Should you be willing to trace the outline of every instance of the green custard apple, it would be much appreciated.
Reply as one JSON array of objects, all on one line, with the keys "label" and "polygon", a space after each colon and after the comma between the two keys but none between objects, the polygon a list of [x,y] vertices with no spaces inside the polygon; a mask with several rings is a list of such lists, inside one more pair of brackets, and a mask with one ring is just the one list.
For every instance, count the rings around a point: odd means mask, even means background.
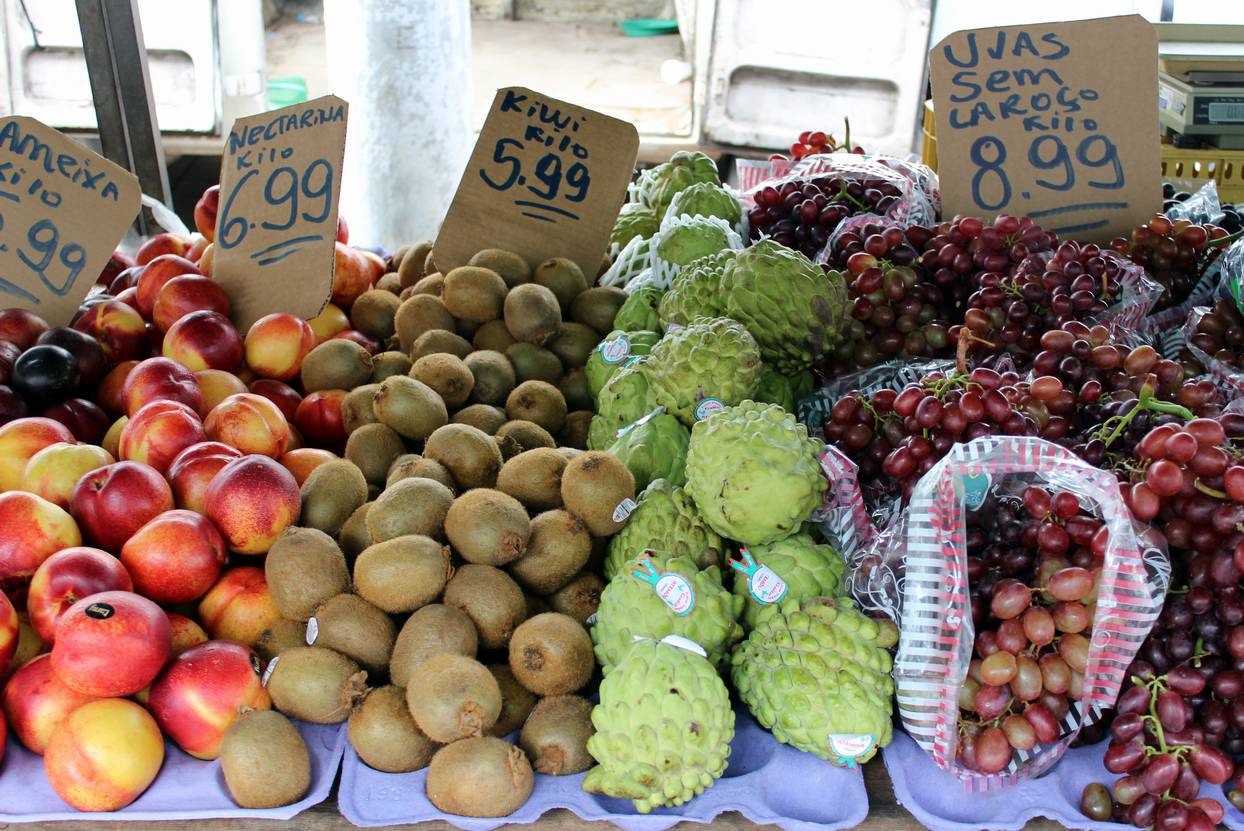
[{"label": "green custard apple", "polygon": [[656,401],[689,426],[696,424],[696,409],[702,399],[715,398],[727,407],[737,404],[753,395],[760,381],[762,366],[757,343],[744,326],[728,318],[698,318],[684,328],[667,335],[651,350],[647,375]]},{"label": "green custard apple", "polygon": [[637,506],[628,519],[626,525],[610,541],[604,568],[605,579],[611,580],[633,560],[648,549],[671,556],[689,558],[700,569],[723,565],[726,544],[704,521],[684,489],[668,479],[655,479],[637,496]]}]

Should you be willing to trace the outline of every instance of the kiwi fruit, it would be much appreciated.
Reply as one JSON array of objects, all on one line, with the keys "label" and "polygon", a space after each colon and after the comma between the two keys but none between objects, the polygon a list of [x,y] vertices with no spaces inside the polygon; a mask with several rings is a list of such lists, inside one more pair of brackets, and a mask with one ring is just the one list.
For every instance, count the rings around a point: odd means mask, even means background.
[{"label": "kiwi fruit", "polygon": [[413,285],[424,276],[426,261],[432,249],[432,242],[425,241],[411,246],[402,259],[398,266],[397,271],[403,288]]},{"label": "kiwi fruit", "polygon": [[530,521],[521,503],[511,496],[500,491],[487,488],[477,488],[466,492],[453,501],[444,520],[444,531],[455,551],[467,562],[496,566],[511,562],[524,554],[530,534]]},{"label": "kiwi fruit", "polygon": [[579,695],[555,695],[543,699],[537,703],[524,725],[519,738],[519,745],[527,755],[536,772],[555,776],[576,774],[587,770],[595,761],[587,749],[587,743],[596,730],[591,720],[592,704]]},{"label": "kiwi fruit", "polygon": [[225,783],[234,802],[242,808],[257,809],[276,808],[297,802],[305,796],[311,785],[311,765],[309,749],[297,728],[283,714],[270,710],[252,710],[242,714],[223,734],[220,749],[220,764]]},{"label": "kiwi fruit", "polygon": [[502,697],[501,711],[495,724],[487,731],[487,735],[504,737],[517,730],[522,726],[537,703],[537,697],[518,682],[507,664],[492,664],[487,667],[497,681]]},{"label": "kiwi fruit", "polygon": [[452,493],[456,485],[449,471],[441,464],[434,460],[425,458],[416,454],[405,454],[394,461],[389,471],[385,486],[387,488],[404,479],[419,478],[431,479],[445,485]]},{"label": "kiwi fruit", "polygon": [[[508,458],[531,449],[540,448],[556,448],[556,442],[548,431],[533,422],[520,419],[506,422],[497,432],[495,437],[499,444],[504,443],[510,445],[513,450],[507,457]],[[503,456],[506,451],[503,446]]]},{"label": "kiwi fruit", "polygon": [[516,379],[520,383],[531,380],[544,381],[555,385],[561,382],[563,374],[563,366],[561,360],[551,350],[525,342],[516,342],[505,349],[505,354],[510,360],[515,370]]},{"label": "kiwi fruit", "polygon": [[544,598],[528,592],[524,592],[527,610],[526,615],[528,619],[542,613],[552,611]]},{"label": "kiwi fruit", "polygon": [[501,710],[501,693],[497,681],[484,665],[470,657],[448,653],[428,658],[412,672],[406,691],[407,704],[417,726],[432,740],[445,743],[482,735],[496,722]]},{"label": "kiwi fruit", "polygon": [[582,410],[591,410],[595,405],[588,386],[585,370],[580,367],[572,370],[565,375],[558,387],[569,410],[575,411]]},{"label": "kiwi fruit", "polygon": [[440,274],[435,272],[425,276],[419,280],[412,286],[408,290],[411,296],[418,294],[425,294],[437,297],[443,297],[444,281],[444,277]]},{"label": "kiwi fruit", "polygon": [[454,330],[455,320],[444,304],[441,298],[431,294],[413,293],[410,297],[401,303],[395,316],[395,330],[402,351],[409,353],[418,337],[426,332],[433,330]]},{"label": "kiwi fruit", "polygon": [[590,426],[594,413],[590,410],[577,410],[568,413],[562,430],[558,436],[559,445],[565,449],[586,450]]},{"label": "kiwi fruit", "polygon": [[509,565],[508,572],[524,589],[540,595],[549,595],[563,587],[587,564],[592,551],[592,539],[583,522],[565,510],[548,510],[531,519],[531,532],[525,556]]},{"label": "kiwi fruit", "polygon": [[476,350],[481,350],[505,352],[507,348],[516,342],[502,320],[493,319],[482,324],[472,337],[472,344]]},{"label": "kiwi fruit", "polygon": [[349,392],[341,402],[341,415],[343,427],[348,435],[363,425],[378,423],[373,406],[373,400],[380,387],[378,381],[357,387]]},{"label": "kiwi fruit", "polygon": [[367,530],[373,544],[412,534],[441,538],[447,514],[455,500],[453,492],[442,483],[432,479],[416,477],[398,481],[381,493],[374,502],[367,516]]},{"label": "kiwi fruit", "polygon": [[549,612],[528,619],[515,630],[509,644],[509,664],[514,675],[524,687],[541,696],[566,694],[577,691],[587,683],[595,667],[592,640],[584,626],[565,614]]},{"label": "kiwi fruit", "polygon": [[266,687],[276,708],[293,718],[320,724],[332,724],[344,721],[366,688],[367,673],[361,670],[356,662],[331,649],[317,646],[302,646],[283,651],[268,666]]},{"label": "kiwi fruit", "polygon": [[585,570],[574,577],[563,587],[548,597],[549,604],[552,610],[570,617],[586,627],[589,618],[595,615],[599,607],[601,595],[605,587],[603,579],[595,573]]},{"label": "kiwi fruit", "polygon": [[502,408],[486,404],[471,404],[456,413],[452,419],[452,423],[465,424],[476,428],[490,436],[494,435],[508,420],[506,414]]},{"label": "kiwi fruit", "polygon": [[350,320],[353,328],[379,341],[384,341],[394,335],[394,319],[401,302],[393,292],[377,289],[371,289],[360,295],[353,303],[350,310]]},{"label": "kiwi fruit", "polygon": [[507,416],[513,420],[525,420],[533,422],[551,433],[559,432],[563,427],[567,413],[566,401],[557,387],[542,381],[526,381],[515,388],[506,399],[505,406]]},{"label": "kiwi fruit", "polygon": [[325,390],[350,390],[369,382],[372,374],[373,362],[371,354],[355,341],[338,338],[333,338],[318,345],[304,357],[300,372],[301,382],[306,393]]},{"label": "kiwi fruit", "polygon": [[503,303],[508,289],[500,275],[488,268],[467,265],[452,269],[445,276],[442,299],[446,307],[456,318],[481,323],[497,319],[501,316]]},{"label": "kiwi fruit", "polygon": [[462,359],[447,352],[423,356],[415,362],[409,372],[410,376],[434,390],[440,397],[448,410],[457,410],[467,402],[475,383],[473,374]]},{"label": "kiwi fruit", "polygon": [[582,454],[567,464],[562,477],[562,498],[566,509],[582,519],[593,536],[607,536],[617,533],[625,522],[625,516],[618,517],[616,510],[622,502],[635,497],[635,480],[629,469],[613,453],[590,451]]},{"label": "kiwi fruit", "polygon": [[448,424],[434,431],[425,442],[424,456],[439,462],[448,469],[461,491],[483,487],[490,488],[495,485],[496,477],[502,464],[502,457],[493,437],[474,427],[464,424]]},{"label": "kiwi fruit", "polygon": [[315,608],[326,600],[349,589],[349,570],[344,556],[336,541],[323,531],[312,528],[291,527],[281,534],[271,547],[264,561],[264,570],[267,587],[276,608],[284,618],[296,621],[306,621],[313,613]]},{"label": "kiwi fruit", "polygon": [[387,270],[391,272],[397,273],[406,254],[413,248],[413,244],[407,244],[399,247],[389,255],[385,262]]},{"label": "kiwi fruit", "polygon": [[406,614],[430,603],[439,597],[451,574],[449,549],[430,537],[419,535],[406,535],[373,545],[363,551],[356,560],[353,573],[355,590],[359,596],[388,614]]},{"label": "kiwi fruit", "polygon": [[395,272],[387,272],[376,281],[375,288],[388,293],[396,297],[400,294],[402,287],[400,284],[400,276]]},{"label": "kiwi fruit", "polygon": [[613,330],[613,322],[617,312],[628,296],[621,288],[599,286],[588,289],[577,296],[571,305],[570,320],[589,326],[601,336],[606,335]]},{"label": "kiwi fruit", "polygon": [[516,254],[502,249],[485,249],[476,253],[469,261],[468,265],[489,269],[501,276],[507,287],[512,288],[520,284],[530,282],[531,278],[531,268],[523,258]]},{"label": "kiwi fruit", "polygon": [[442,600],[445,605],[464,611],[474,622],[479,635],[479,642],[485,649],[501,649],[507,644],[514,630],[526,617],[526,604],[522,591],[510,576],[494,566],[467,563],[458,568],[447,585]]},{"label": "kiwi fruit", "polygon": [[400,435],[390,427],[381,423],[373,423],[360,426],[349,434],[345,450],[345,458],[357,465],[370,485],[383,485],[387,477],[388,470],[394,459],[407,451]]},{"label": "kiwi fruit", "polygon": [[377,384],[391,376],[408,374],[412,366],[412,359],[404,353],[396,351],[387,351],[373,356],[373,366],[372,383]]},{"label": "kiwi fruit", "polygon": [[591,327],[575,322],[565,322],[557,337],[550,342],[548,347],[560,360],[567,369],[584,367],[592,352],[601,340],[601,336]]},{"label": "kiwi fruit", "polygon": [[478,648],[478,637],[476,628],[470,617],[462,610],[433,602],[412,613],[398,633],[389,662],[389,674],[391,682],[406,688],[412,671],[430,657],[448,653],[474,657]]},{"label": "kiwi fruit", "polygon": [[381,383],[373,399],[373,407],[378,420],[390,427],[405,439],[424,440],[434,431],[448,422],[448,412],[444,401],[431,386],[408,376],[392,376]]},{"label": "kiwi fruit", "polygon": [[455,330],[459,335],[468,340],[472,340],[478,330],[482,325],[481,323],[464,319],[456,319]]},{"label": "kiwi fruit", "polygon": [[396,635],[396,627],[387,614],[358,595],[343,592],[331,598],[318,607],[307,625],[307,643],[333,650],[359,663],[373,676],[383,675],[387,670]]},{"label": "kiwi fruit", "polygon": [[536,511],[559,507],[562,503],[561,490],[561,477],[567,461],[557,450],[550,447],[540,447],[522,452],[506,462],[497,477],[497,488],[517,499],[530,510]]},{"label": "kiwi fruit", "polygon": [[427,767],[437,747],[415,724],[405,701],[405,689],[390,685],[371,690],[349,718],[347,732],[350,743],[361,760],[373,769],[389,773],[411,772]]},{"label": "kiwi fruit", "polygon": [[586,451],[575,448],[564,446],[560,446],[556,449],[568,463],[579,457],[581,455]]},{"label": "kiwi fruit", "polygon": [[559,332],[562,324],[561,311],[557,296],[546,287],[532,283],[526,283],[511,289],[504,302],[503,312],[505,325],[515,339],[541,346],[553,339]]},{"label": "kiwi fruit", "polygon": [[497,405],[502,404],[515,387],[516,377],[514,369],[508,358],[501,352],[482,350],[471,353],[463,360],[474,377],[474,384],[470,397],[471,402]]},{"label": "kiwi fruit", "polygon": [[432,250],[429,250],[424,261],[424,268],[425,274],[436,272],[439,270],[435,263]]},{"label": "kiwi fruit", "polygon": [[473,351],[471,343],[455,332],[442,329],[435,329],[424,333],[416,339],[410,351],[412,362],[431,354],[447,353],[463,359]]},{"label": "kiwi fruit", "polygon": [[456,742],[438,750],[428,768],[426,791],[429,801],[443,813],[474,817],[506,817],[521,808],[530,797],[534,783],[534,775],[526,755],[517,747],[497,737],[483,736]]},{"label": "kiwi fruit", "polygon": [[400,301],[405,302],[413,293],[413,287],[407,287],[402,289],[398,296]]},{"label": "kiwi fruit", "polygon": [[369,501],[358,508],[343,525],[338,538],[342,552],[351,563],[364,549],[372,544],[366,526],[366,518],[373,503]]},{"label": "kiwi fruit", "polygon": [[576,297],[588,289],[588,283],[580,267],[574,262],[566,258],[551,258],[540,263],[533,271],[533,282],[549,289],[556,297],[563,315],[568,313]]},{"label": "kiwi fruit", "polygon": [[609,271],[613,264],[613,260],[607,251],[602,256],[601,262],[598,267],[596,277],[599,278]]},{"label": "kiwi fruit", "polygon": [[319,530],[332,537],[336,537],[347,520],[367,499],[368,491],[367,482],[359,468],[347,459],[327,461],[314,469],[301,486],[301,510],[299,522],[303,526]]},{"label": "kiwi fruit", "polygon": [[292,620],[285,618],[280,618],[261,633],[254,645],[254,650],[262,661],[268,662],[287,649],[305,645],[305,622]]}]

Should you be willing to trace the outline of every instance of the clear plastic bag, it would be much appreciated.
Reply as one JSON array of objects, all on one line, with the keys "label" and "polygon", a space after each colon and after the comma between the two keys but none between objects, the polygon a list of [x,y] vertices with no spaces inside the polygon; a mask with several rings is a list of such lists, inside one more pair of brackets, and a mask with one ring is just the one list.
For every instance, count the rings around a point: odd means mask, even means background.
[{"label": "clear plastic bag", "polygon": [[1207,374],[1222,388],[1228,392],[1230,398],[1235,399],[1244,395],[1244,371],[1230,365],[1208,354],[1194,343],[1193,337],[1202,318],[1212,310],[1208,307],[1198,306],[1191,310],[1181,330],[1185,346],[1189,351],[1205,369]]},{"label": "clear plastic bag", "polygon": [[1182,202],[1178,202],[1163,212],[1171,221],[1186,219],[1194,224],[1219,223],[1225,215],[1222,209],[1215,181],[1210,180],[1186,200]]}]

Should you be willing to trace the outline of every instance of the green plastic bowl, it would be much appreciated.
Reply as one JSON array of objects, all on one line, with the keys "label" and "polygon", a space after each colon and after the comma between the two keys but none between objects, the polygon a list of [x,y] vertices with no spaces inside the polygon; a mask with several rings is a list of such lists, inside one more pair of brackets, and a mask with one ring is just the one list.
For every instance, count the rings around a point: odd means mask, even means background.
[{"label": "green plastic bowl", "polygon": [[643,37],[674,34],[678,32],[678,24],[676,20],[651,18],[640,18],[620,21],[619,25],[624,35],[630,37]]},{"label": "green plastic bowl", "polygon": [[298,77],[283,77],[268,79],[267,91],[269,106],[276,109],[306,102],[308,98],[308,91],[305,79]]}]

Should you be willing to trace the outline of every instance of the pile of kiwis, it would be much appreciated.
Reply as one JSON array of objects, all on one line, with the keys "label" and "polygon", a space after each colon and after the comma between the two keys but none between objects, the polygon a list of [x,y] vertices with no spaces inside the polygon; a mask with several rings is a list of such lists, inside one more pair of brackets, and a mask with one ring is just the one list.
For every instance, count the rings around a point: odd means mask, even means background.
[{"label": "pile of kiwis", "polygon": [[266,685],[276,708],[290,717],[318,723],[348,722],[348,737],[359,759],[376,770],[401,774],[427,768],[426,793],[438,810],[473,817],[506,817],[526,802],[536,773],[558,775],[582,772],[593,764],[585,746],[593,731],[587,698],[598,677],[587,625],[605,585],[600,575],[606,546],[634,506],[635,482],[630,470],[611,453],[582,451],[592,411],[582,371],[589,353],[609,331],[623,295],[588,287],[581,271],[569,260],[549,260],[533,270],[517,255],[489,249],[448,274],[428,273],[429,243],[397,251],[388,274],[354,305],[355,326],[374,337],[384,335],[394,348],[374,358],[369,375],[343,368],[355,385],[342,404],[348,439],[343,458],[320,464],[302,484],[302,522],[275,542],[264,563],[268,587],[283,619],[264,633],[257,648],[270,663]]}]

